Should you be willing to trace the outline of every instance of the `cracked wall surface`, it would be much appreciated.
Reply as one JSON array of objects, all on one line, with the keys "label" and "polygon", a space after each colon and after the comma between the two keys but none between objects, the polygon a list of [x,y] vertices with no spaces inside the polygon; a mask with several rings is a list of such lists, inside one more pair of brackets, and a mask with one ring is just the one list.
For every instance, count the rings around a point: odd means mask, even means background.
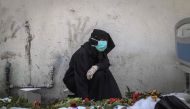
[{"label": "cracked wall surface", "polygon": [[174,27],[177,22],[182,19],[190,16],[189,0],[107,0],[41,0],[0,0],[0,96],[5,96],[5,75],[4,70],[7,59],[12,65],[11,77],[10,79],[12,84],[16,86],[25,86],[31,84],[35,86],[47,86],[49,83],[49,74],[55,67],[55,84],[54,88],[41,91],[42,99],[48,102],[52,100],[62,98],[68,95],[63,91],[65,88],[62,79],[68,67],[69,62],[72,55],[84,42],[88,40],[93,29],[96,28],[102,29],[110,33],[116,45],[115,49],[109,54],[111,64],[110,68],[118,84],[123,95],[127,86],[134,90],[142,90],[157,89],[165,93],[179,91],[183,91],[185,87],[185,80],[183,72],[176,68],[175,40],[174,33]]}]

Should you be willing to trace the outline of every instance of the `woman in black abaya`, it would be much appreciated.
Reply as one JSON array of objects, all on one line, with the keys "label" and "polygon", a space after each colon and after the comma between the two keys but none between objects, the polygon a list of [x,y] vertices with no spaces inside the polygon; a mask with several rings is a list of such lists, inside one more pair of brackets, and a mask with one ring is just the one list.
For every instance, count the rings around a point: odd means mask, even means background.
[{"label": "woman in black abaya", "polygon": [[87,97],[91,99],[95,99],[97,100],[111,98],[121,98],[121,94],[119,90],[118,86],[112,74],[109,69],[110,64],[107,55],[115,46],[113,41],[108,33],[102,30],[96,29],[94,29],[88,42],[84,43],[73,55],[71,59],[69,64],[69,68],[67,71],[63,80],[68,89],[72,92],[78,97],[86,98]]}]

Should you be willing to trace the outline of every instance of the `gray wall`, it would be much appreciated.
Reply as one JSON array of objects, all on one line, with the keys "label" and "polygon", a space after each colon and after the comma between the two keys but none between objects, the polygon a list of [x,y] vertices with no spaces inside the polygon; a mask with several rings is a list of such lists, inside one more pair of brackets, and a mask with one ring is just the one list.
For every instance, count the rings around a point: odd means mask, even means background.
[{"label": "gray wall", "polygon": [[[4,95],[5,78],[4,69],[7,57],[12,64],[11,81],[13,85],[21,86],[28,85],[30,81],[30,71],[32,79],[31,84],[38,86],[48,85],[49,81],[49,74],[52,70],[53,66],[55,67],[55,84],[54,88],[42,91],[43,99],[48,100],[65,97],[66,95],[63,91],[65,88],[62,79],[67,68],[71,55],[88,39],[94,27],[105,30],[110,33],[116,45],[115,49],[108,55],[112,64],[110,68],[120,88],[123,96],[127,85],[134,90],[142,90],[157,89],[165,93],[179,91],[183,91],[185,87],[185,80],[183,72],[177,69],[175,65],[176,61],[175,47],[174,26],[177,22],[183,18],[190,16],[190,0],[0,0],[0,54],[1,58],[0,63],[0,95]],[[30,32],[32,36],[31,47],[28,46],[29,42],[27,39],[29,35],[26,31],[25,22],[29,20],[30,28]]]}]

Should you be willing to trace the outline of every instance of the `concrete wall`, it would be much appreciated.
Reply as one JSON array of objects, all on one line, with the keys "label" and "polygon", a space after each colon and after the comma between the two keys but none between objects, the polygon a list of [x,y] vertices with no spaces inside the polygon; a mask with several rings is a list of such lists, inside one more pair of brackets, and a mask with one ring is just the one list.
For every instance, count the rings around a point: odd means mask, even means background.
[{"label": "concrete wall", "polygon": [[[54,88],[42,91],[43,99],[48,100],[65,97],[66,95],[63,91],[65,88],[62,79],[67,68],[71,55],[88,39],[94,27],[105,30],[110,33],[116,45],[115,49],[108,55],[112,64],[111,68],[110,68],[120,88],[123,96],[127,85],[134,90],[142,90],[157,89],[164,93],[178,91],[183,91],[185,87],[185,80],[183,72],[177,69],[175,65],[176,61],[175,47],[174,26],[181,19],[190,16],[190,0],[0,0],[0,54],[1,58],[0,63],[0,96],[5,94],[4,90],[5,86],[4,82],[5,78],[4,69],[7,57],[12,64],[11,83],[18,86],[28,85],[30,82],[30,71],[31,73],[31,84],[38,86],[48,85],[49,81],[49,74],[55,66],[55,84]],[[30,27],[30,33],[28,33],[24,23],[28,20]],[[31,41],[27,39],[31,37]]]}]

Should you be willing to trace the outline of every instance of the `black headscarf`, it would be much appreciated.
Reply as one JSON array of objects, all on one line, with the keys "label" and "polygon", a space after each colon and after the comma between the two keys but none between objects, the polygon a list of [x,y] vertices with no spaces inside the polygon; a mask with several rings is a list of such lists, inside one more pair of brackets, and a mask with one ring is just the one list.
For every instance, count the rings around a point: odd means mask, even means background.
[{"label": "black headscarf", "polygon": [[115,45],[112,39],[109,34],[110,33],[108,33],[103,30],[98,29],[94,29],[92,33],[91,32],[91,36],[89,40],[90,45],[97,45],[97,41],[92,40],[91,38],[98,39],[96,40],[104,39],[108,41],[108,44],[106,50],[105,49],[104,53],[107,54],[115,47]]}]

